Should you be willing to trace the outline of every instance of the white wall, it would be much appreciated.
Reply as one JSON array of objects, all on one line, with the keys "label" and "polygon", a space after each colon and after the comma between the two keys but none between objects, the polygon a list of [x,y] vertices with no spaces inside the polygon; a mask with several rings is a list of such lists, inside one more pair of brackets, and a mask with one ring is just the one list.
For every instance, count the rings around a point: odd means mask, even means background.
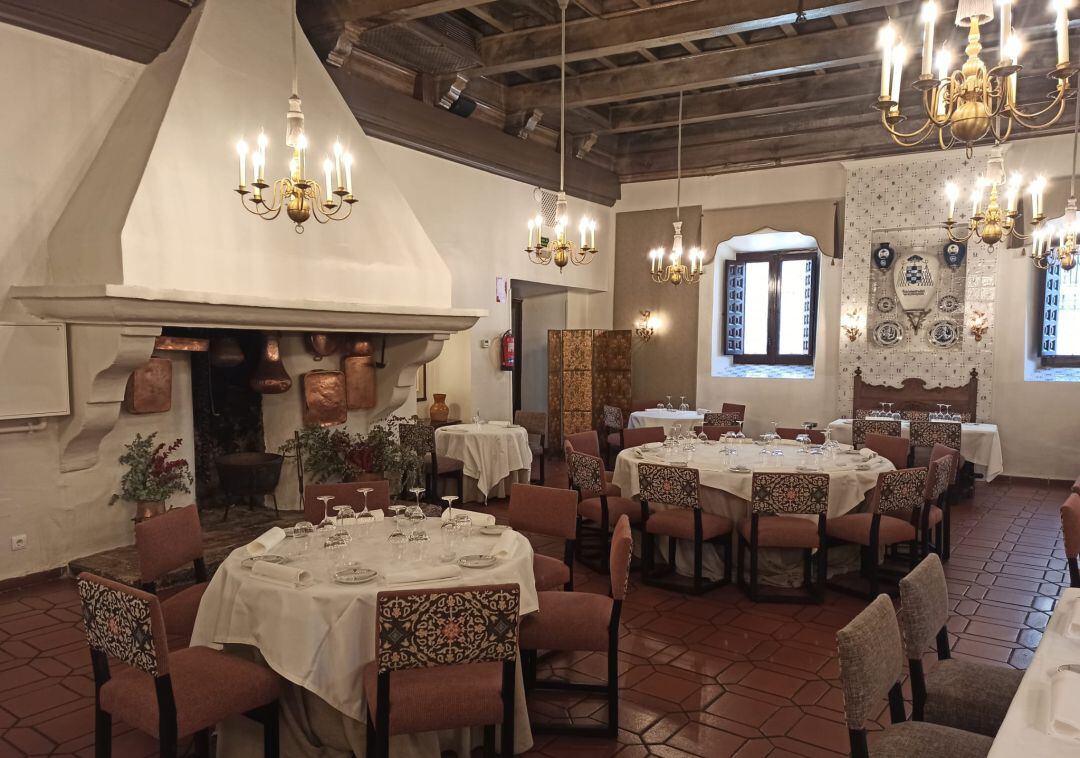
[{"label": "white wall", "polygon": [[522,344],[518,352],[521,363],[521,409],[529,411],[548,411],[548,329],[565,329],[567,320],[567,292],[558,292],[524,298],[522,302]]}]

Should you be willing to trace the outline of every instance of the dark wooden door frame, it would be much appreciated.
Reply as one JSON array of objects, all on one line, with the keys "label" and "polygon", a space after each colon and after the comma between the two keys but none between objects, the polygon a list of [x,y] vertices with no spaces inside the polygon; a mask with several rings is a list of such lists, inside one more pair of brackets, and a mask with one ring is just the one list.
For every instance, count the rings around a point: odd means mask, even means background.
[{"label": "dark wooden door frame", "polygon": [[512,374],[512,409],[514,414],[522,408],[522,363],[524,354],[523,345],[523,299],[511,297],[511,331],[514,338],[515,353],[514,358],[514,368]]}]

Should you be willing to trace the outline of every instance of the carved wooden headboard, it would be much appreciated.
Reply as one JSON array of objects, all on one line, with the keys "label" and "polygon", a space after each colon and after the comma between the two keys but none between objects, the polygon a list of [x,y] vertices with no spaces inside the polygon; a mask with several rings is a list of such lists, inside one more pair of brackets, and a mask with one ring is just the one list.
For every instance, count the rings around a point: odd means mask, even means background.
[{"label": "carved wooden headboard", "polygon": [[879,409],[882,402],[894,404],[893,411],[937,411],[939,403],[950,403],[952,413],[969,414],[972,421],[976,420],[978,373],[976,369],[971,369],[969,382],[957,387],[943,387],[927,388],[925,380],[914,378],[905,379],[900,387],[891,387],[866,383],[862,377],[861,366],[855,370],[853,394],[853,411]]}]

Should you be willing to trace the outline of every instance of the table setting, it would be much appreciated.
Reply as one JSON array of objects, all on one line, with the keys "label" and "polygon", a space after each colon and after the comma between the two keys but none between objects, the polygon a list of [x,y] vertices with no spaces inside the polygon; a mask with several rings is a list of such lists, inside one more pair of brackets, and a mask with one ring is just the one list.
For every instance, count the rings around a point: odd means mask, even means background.
[{"label": "table setting", "polygon": [[513,483],[529,483],[533,457],[529,442],[529,434],[525,428],[508,421],[486,421],[478,416],[471,423],[446,426],[436,430],[435,441],[437,454],[458,459],[464,462],[465,491],[462,502],[486,502],[488,498],[507,497]]},{"label": "table setting", "polygon": [[628,422],[628,428],[657,427],[663,427],[668,435],[672,432],[676,424],[685,430],[703,424],[705,409],[692,410],[685,401],[685,397],[680,398],[681,402],[677,408],[672,405],[670,396],[666,396],[668,403],[658,403],[655,408],[635,411],[631,412]]}]

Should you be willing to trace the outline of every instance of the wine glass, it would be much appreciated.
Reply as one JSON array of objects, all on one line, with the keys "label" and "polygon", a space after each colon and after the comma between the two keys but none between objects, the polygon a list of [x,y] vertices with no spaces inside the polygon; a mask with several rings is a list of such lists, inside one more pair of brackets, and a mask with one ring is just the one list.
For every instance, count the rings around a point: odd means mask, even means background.
[{"label": "wine glass", "polygon": [[453,518],[453,512],[452,510],[453,502],[459,499],[457,496],[451,495],[443,496],[441,499],[447,503],[446,512],[446,518],[449,519]]},{"label": "wine glass", "polygon": [[671,401],[671,395],[665,395],[667,401],[665,405],[665,409],[670,412],[674,410]]},{"label": "wine glass", "polygon": [[353,538],[349,531],[350,525],[355,527],[356,521],[356,514],[354,509],[348,505],[334,506],[334,509],[337,517],[335,533],[342,535],[348,543]]},{"label": "wine glass", "polygon": [[658,402],[656,406],[656,409],[661,411],[664,410],[664,403],[662,402]]},{"label": "wine glass", "polygon": [[706,433],[705,433],[703,429],[698,432],[696,436],[698,441],[703,445],[708,443],[709,439]]},{"label": "wine glass", "polygon": [[689,410],[689,407],[685,400],[685,396],[680,396],[680,402],[679,409],[681,412],[685,412]]},{"label": "wine glass", "polygon": [[736,435],[736,439],[745,439],[745,436],[743,432],[743,428],[744,420],[738,418],[735,423],[738,427],[738,431]]},{"label": "wine glass", "polygon": [[362,494],[364,498],[364,505],[363,509],[356,517],[356,522],[359,527],[359,531],[361,535],[366,535],[370,528],[375,523],[376,519],[375,515],[369,511],[368,504],[368,493],[372,492],[373,488],[358,488],[358,493]]},{"label": "wine glass", "polygon": [[394,526],[387,538],[387,543],[391,546],[392,556],[397,562],[403,560],[405,548],[408,542],[408,536],[403,530],[397,520],[395,520]]},{"label": "wine glass", "polygon": [[329,516],[329,503],[335,499],[335,497],[330,495],[323,495],[316,498],[317,500],[321,501],[324,507],[324,517],[317,527],[322,528],[329,526],[333,526],[334,522]]}]

